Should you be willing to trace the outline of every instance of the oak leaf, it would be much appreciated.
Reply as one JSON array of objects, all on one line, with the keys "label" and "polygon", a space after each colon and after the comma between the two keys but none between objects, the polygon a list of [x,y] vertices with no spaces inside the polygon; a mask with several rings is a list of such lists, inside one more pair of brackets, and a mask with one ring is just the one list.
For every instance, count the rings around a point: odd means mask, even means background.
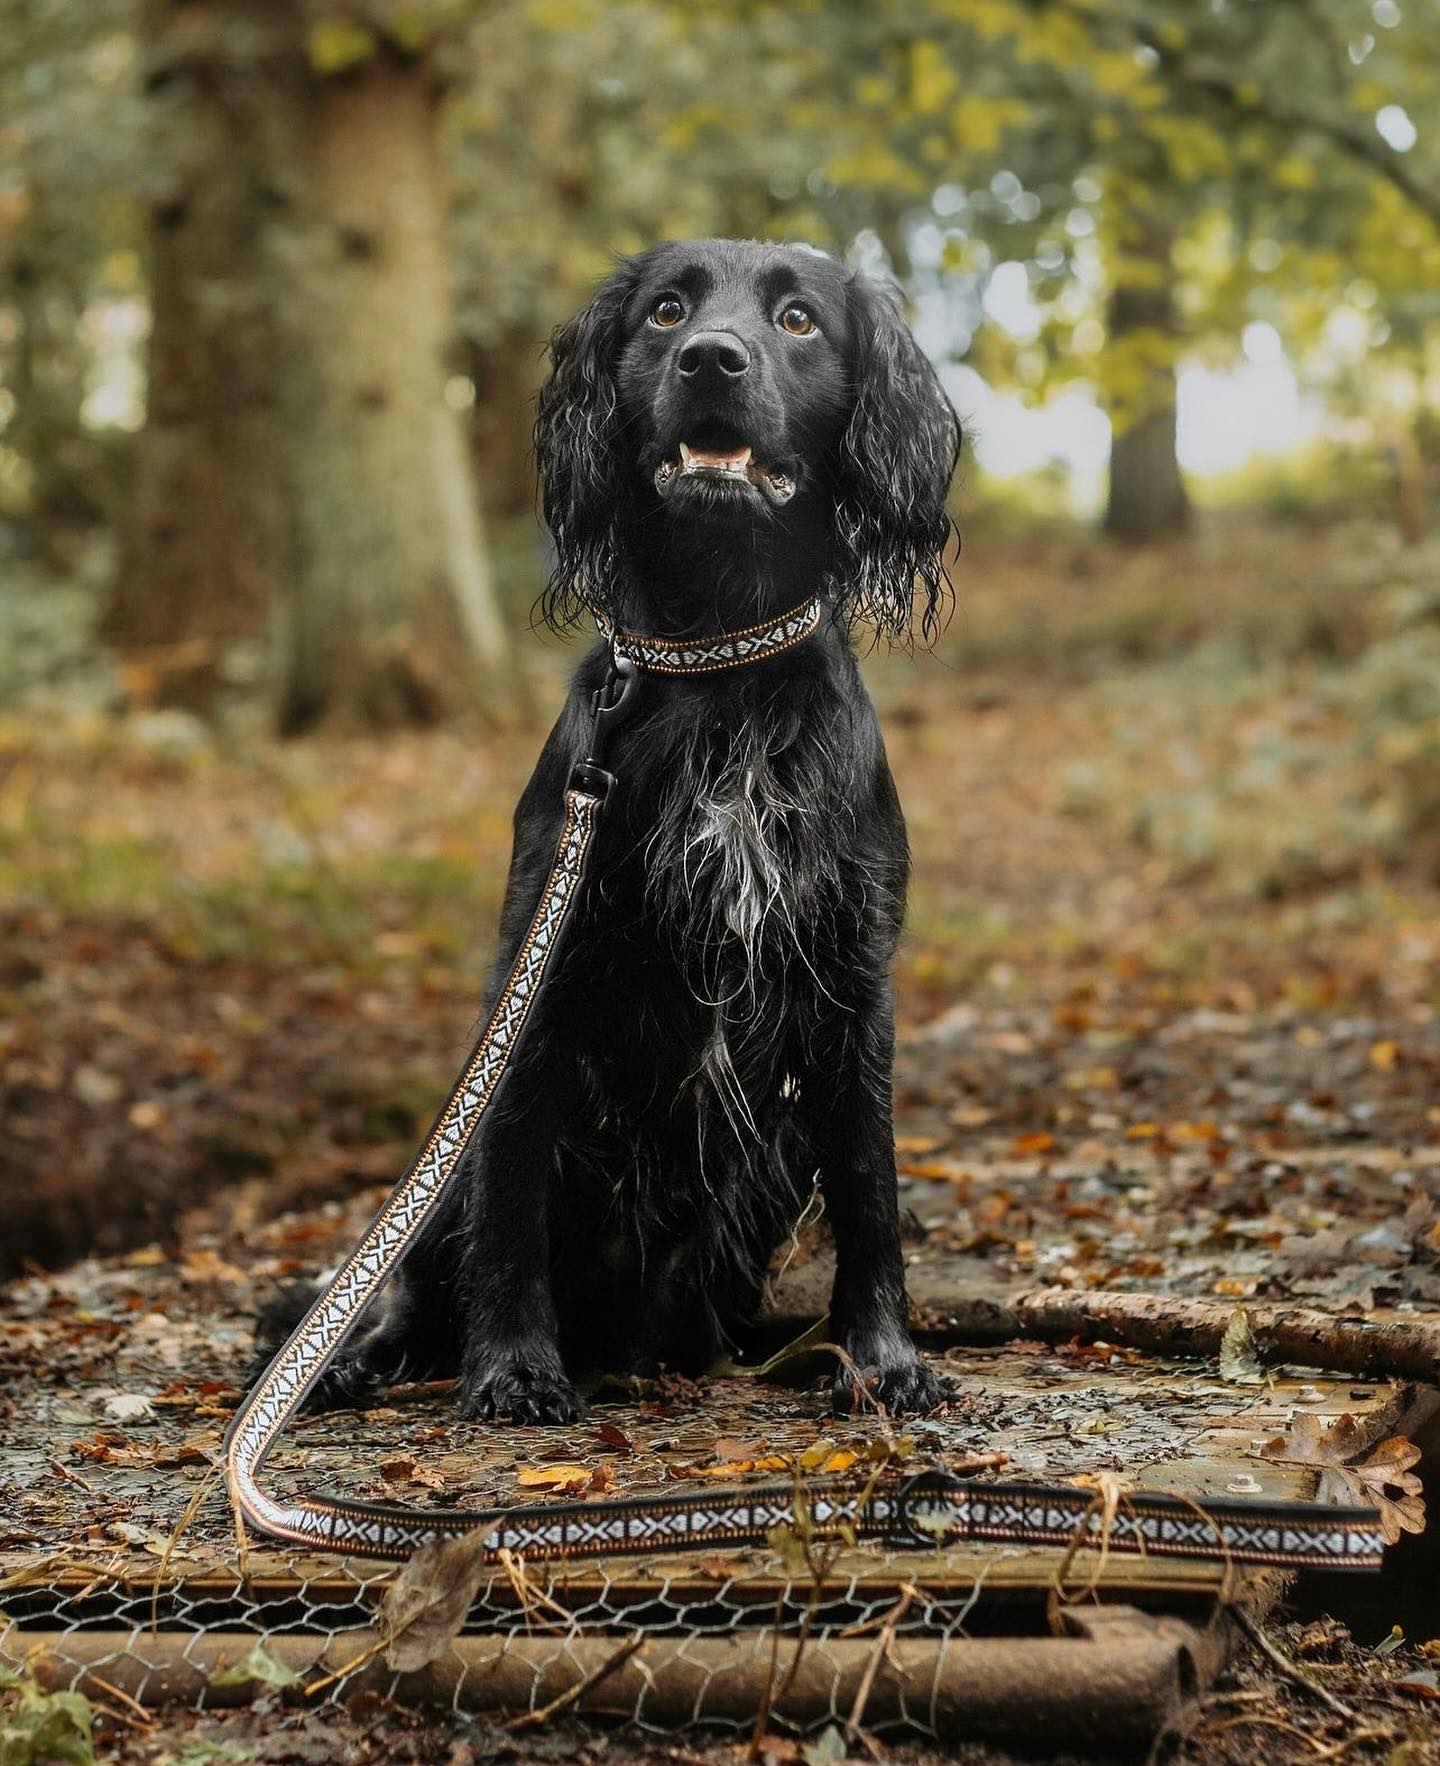
[{"label": "oak leaf", "polygon": [[1318,1501],[1332,1503],[1348,1501],[1378,1509],[1385,1543],[1396,1544],[1402,1532],[1421,1533],[1426,1525],[1421,1480],[1410,1469],[1421,1459],[1420,1449],[1400,1435],[1381,1441],[1362,1461],[1350,1463],[1363,1445],[1363,1431],[1353,1415],[1345,1412],[1326,1428],[1315,1414],[1306,1413],[1296,1417],[1288,1435],[1276,1437],[1260,1446],[1259,1455],[1274,1462],[1319,1468]]}]

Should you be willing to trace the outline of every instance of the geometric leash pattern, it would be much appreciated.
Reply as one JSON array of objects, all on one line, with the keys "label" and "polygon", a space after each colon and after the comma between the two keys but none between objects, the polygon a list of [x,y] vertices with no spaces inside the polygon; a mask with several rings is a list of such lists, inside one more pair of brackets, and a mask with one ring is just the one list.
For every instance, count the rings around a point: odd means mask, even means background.
[{"label": "geometric leash pattern", "polygon": [[232,1418],[224,1443],[224,1466],[233,1504],[244,1517],[266,1533],[297,1542],[351,1549],[354,1542],[342,1536],[340,1505],[322,1501],[278,1502],[257,1484],[258,1473],[277,1436],[293,1418],[442,1197],[511,1057],[579,889],[602,798],[583,789],[567,791],[565,817],[550,873],[519,954],[470,1057],[421,1150],[360,1241],[306,1313]]},{"label": "geometric leash pattern", "polygon": [[1160,1492],[1129,1492],[1106,1521],[1093,1493],[1081,1488],[1014,1484],[977,1485],[939,1471],[904,1478],[871,1479],[868,1484],[830,1480],[766,1484],[689,1496],[640,1497],[488,1511],[419,1511],[338,1499],[304,1507],[305,1521],[286,1537],[302,1539],[313,1550],[338,1550],[357,1557],[402,1561],[423,1545],[481,1531],[485,1556],[495,1561],[506,1551],[533,1563],[768,1544],[776,1530],[799,1530],[811,1540],[871,1541],[891,1549],[931,1550],[976,1541],[1062,1547],[1086,1541],[1118,1553],[1227,1560],[1235,1563],[1370,1570],[1380,1567],[1385,1543],[1376,1512],[1366,1508],[1229,1500],[1203,1509]]},{"label": "geometric leash pattern", "polygon": [[[939,1471],[857,1485],[829,1481],[767,1485],[690,1497],[632,1498],[486,1512],[425,1511],[325,1497],[275,1498],[258,1481],[266,1458],[444,1195],[510,1061],[580,889],[605,795],[572,783],[552,868],[519,953],[473,1050],[418,1155],[358,1244],[302,1318],[229,1423],[223,1450],[228,1489],[237,1514],[266,1534],[319,1550],[392,1560],[408,1558],[420,1545],[486,1529],[486,1552],[510,1551],[533,1560],[681,1550],[719,1543],[763,1545],[775,1529],[802,1526],[818,1537],[874,1540],[895,1547],[929,1548],[970,1539],[1065,1545],[1090,1535],[1113,1550],[1280,1565],[1317,1564],[1361,1570],[1379,1566],[1384,1542],[1375,1510],[1228,1500],[1201,1509],[1161,1494],[1130,1492],[1107,1520],[1091,1493],[1079,1488],[972,1484]],[[822,606],[817,598],[769,624],[685,644],[609,633],[614,654],[647,671],[690,675],[759,661],[804,640],[818,628]]]},{"label": "geometric leash pattern", "polygon": [[683,675],[704,674],[763,660],[788,649],[810,637],[819,627],[823,606],[818,596],[767,623],[715,636],[682,641],[671,638],[652,638],[613,631],[602,618],[596,619],[603,636],[610,640],[614,653],[648,672]]}]

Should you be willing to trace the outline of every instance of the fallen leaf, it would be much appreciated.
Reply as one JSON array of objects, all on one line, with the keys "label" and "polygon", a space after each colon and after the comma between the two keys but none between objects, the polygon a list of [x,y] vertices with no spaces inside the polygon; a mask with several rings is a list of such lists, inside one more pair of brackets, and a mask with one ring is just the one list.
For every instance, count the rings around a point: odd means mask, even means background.
[{"label": "fallen leaf", "polygon": [[464,1622],[480,1584],[490,1570],[484,1529],[477,1529],[457,1539],[425,1544],[414,1553],[388,1588],[378,1614],[386,1640],[386,1659],[391,1668],[404,1673],[426,1667],[444,1652]]},{"label": "fallen leaf", "polygon": [[378,1467],[382,1479],[388,1483],[403,1483],[426,1489],[439,1490],[445,1488],[445,1477],[437,1471],[420,1465],[411,1456],[397,1455],[380,1460]]},{"label": "fallen leaf", "polygon": [[516,1472],[517,1483],[523,1488],[578,1492],[588,1484],[592,1475],[591,1468],[576,1463],[562,1463],[540,1467],[522,1466]]},{"label": "fallen leaf", "polygon": [[150,1398],[139,1394],[115,1394],[106,1399],[104,1409],[106,1417],[114,1422],[127,1423],[149,1419],[154,1415]]},{"label": "fallen leaf", "polygon": [[1394,1689],[1409,1696],[1429,1700],[1440,1700],[1440,1673],[1435,1670],[1417,1670],[1394,1682]]},{"label": "fallen leaf", "polygon": [[256,1682],[277,1689],[290,1687],[298,1683],[302,1677],[296,1671],[277,1659],[257,1643],[246,1655],[234,1664],[216,1669],[209,1675],[209,1684],[216,1687],[242,1685]]},{"label": "fallen leaf", "polygon": [[718,1461],[733,1461],[745,1458],[752,1459],[763,1452],[765,1443],[760,1440],[748,1443],[736,1438],[720,1437],[715,1441],[712,1451],[714,1458]]},{"label": "fallen leaf", "polygon": [[1255,1337],[1244,1308],[1236,1305],[1224,1331],[1219,1350],[1219,1370],[1221,1378],[1232,1384],[1251,1386],[1262,1385],[1265,1377]]},{"label": "fallen leaf", "polygon": [[757,1471],[778,1472],[789,1469],[789,1460],[784,1456],[774,1454],[751,1459],[738,1459],[705,1466],[681,1463],[669,1463],[666,1467],[667,1476],[674,1479],[734,1479]]},{"label": "fallen leaf", "polygon": [[1362,1432],[1354,1416],[1344,1412],[1326,1429],[1312,1412],[1297,1416],[1288,1434],[1262,1444],[1259,1456],[1279,1462],[1320,1468],[1321,1476],[1317,1499],[1323,1502],[1349,1501],[1378,1509],[1385,1543],[1394,1544],[1403,1532],[1421,1533],[1425,1528],[1425,1514],[1421,1481],[1410,1469],[1421,1459],[1420,1450],[1402,1436],[1391,1437],[1377,1445],[1362,1462],[1350,1463],[1362,1444]]}]

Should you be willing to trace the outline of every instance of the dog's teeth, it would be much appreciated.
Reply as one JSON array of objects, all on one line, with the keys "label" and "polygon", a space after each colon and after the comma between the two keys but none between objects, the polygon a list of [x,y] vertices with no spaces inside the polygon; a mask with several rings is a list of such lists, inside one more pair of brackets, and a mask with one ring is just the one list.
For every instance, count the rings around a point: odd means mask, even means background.
[{"label": "dog's teeth", "polygon": [[738,478],[748,477],[753,450],[748,446],[731,451],[697,449],[683,442],[679,444],[681,468],[684,473],[702,472],[719,473]]}]

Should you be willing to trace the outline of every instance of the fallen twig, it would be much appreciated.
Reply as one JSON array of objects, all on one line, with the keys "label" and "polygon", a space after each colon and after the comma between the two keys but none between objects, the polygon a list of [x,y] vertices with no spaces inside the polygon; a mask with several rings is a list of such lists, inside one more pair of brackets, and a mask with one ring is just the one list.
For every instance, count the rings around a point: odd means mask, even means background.
[{"label": "fallen twig", "polygon": [[1358,1720],[1356,1711],[1324,1687],[1311,1679],[1267,1636],[1251,1614],[1241,1603],[1231,1603],[1227,1610],[1247,1639],[1255,1645],[1284,1679],[1318,1699],[1332,1713],[1350,1722]]},{"label": "fallen twig", "polygon": [[846,1738],[852,1745],[858,1741],[869,1742],[861,1727],[864,1714],[881,1661],[887,1658],[899,1624],[917,1595],[917,1589],[911,1584],[903,1584],[900,1598],[885,1616],[876,1643],[861,1679],[846,1724]]},{"label": "fallen twig", "polygon": [[[936,1291],[927,1277],[946,1273],[920,1265],[911,1273],[910,1288],[914,1303],[937,1318],[944,1334],[961,1342],[990,1343],[1022,1338],[1058,1343],[1073,1339],[1100,1340],[1153,1353],[1185,1357],[1216,1356],[1235,1309],[1233,1301],[1182,1299],[1164,1295],[1112,1291],[1024,1290],[994,1298],[957,1298],[951,1276],[944,1293]],[[1291,1363],[1367,1378],[1440,1380],[1440,1323],[1425,1319],[1340,1317],[1313,1308],[1247,1301],[1244,1308],[1262,1361]]]},{"label": "fallen twig", "polygon": [[576,1703],[589,1691],[604,1681],[634,1655],[644,1641],[643,1633],[636,1632],[586,1678],[567,1689],[542,1707],[510,1720],[502,1726],[507,1732],[513,1733],[541,1726]]}]

